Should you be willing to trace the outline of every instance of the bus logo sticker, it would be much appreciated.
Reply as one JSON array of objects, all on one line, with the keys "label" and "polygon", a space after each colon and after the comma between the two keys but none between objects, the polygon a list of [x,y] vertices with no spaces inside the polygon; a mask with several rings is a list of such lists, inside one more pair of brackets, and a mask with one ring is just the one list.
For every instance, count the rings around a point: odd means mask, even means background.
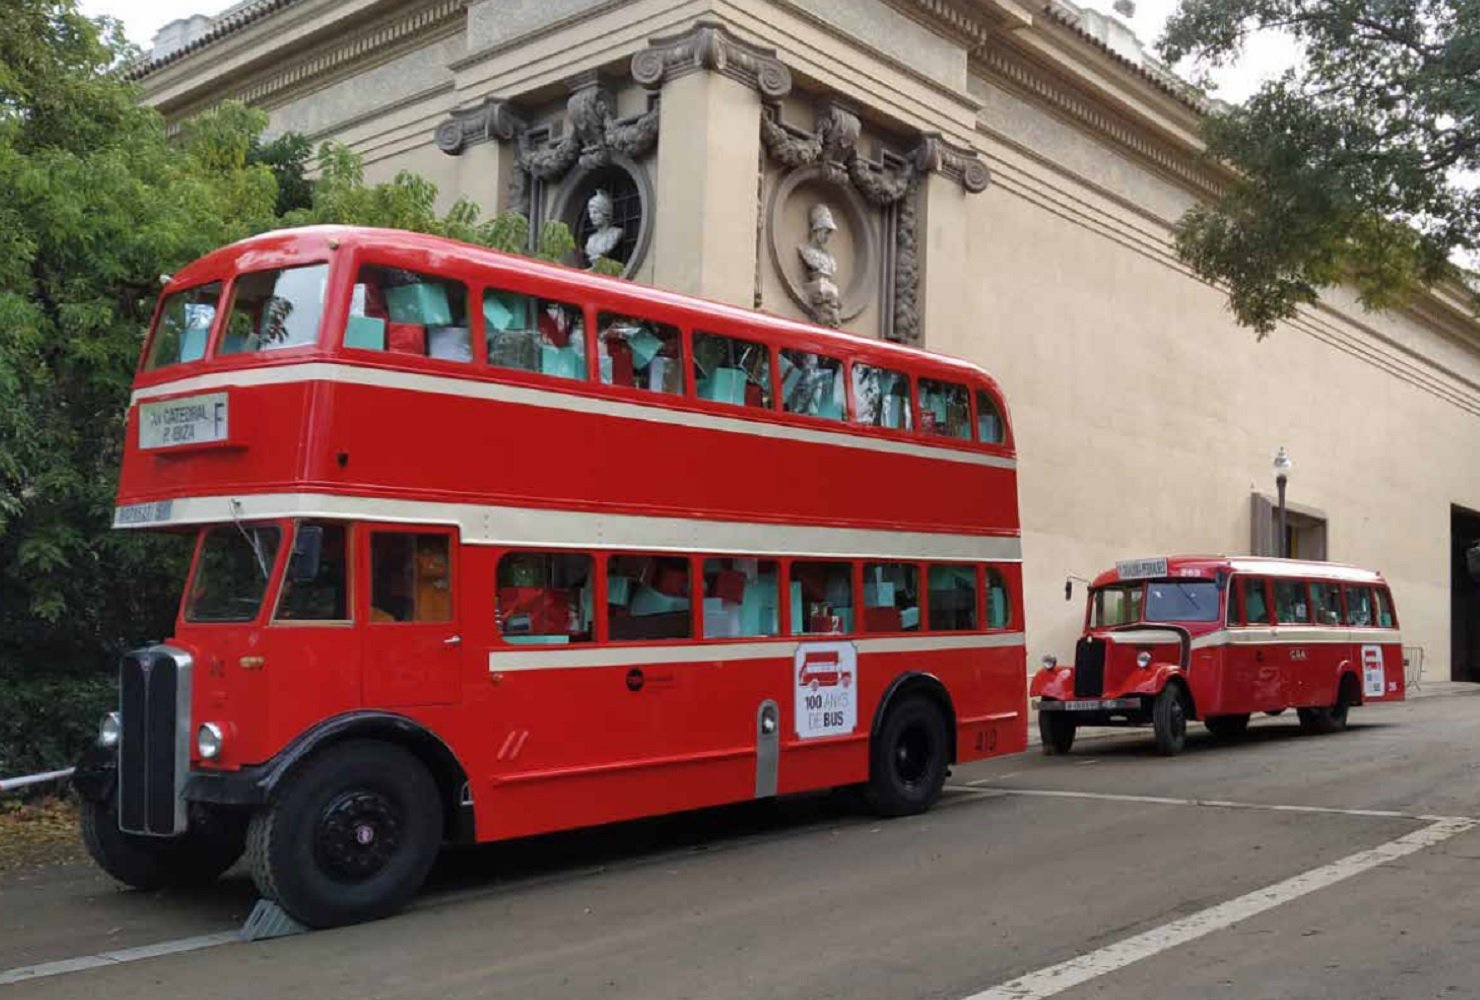
[{"label": "bus logo sticker", "polygon": [[796,734],[800,740],[851,734],[857,727],[857,648],[850,642],[806,643],[797,648],[794,661]]},{"label": "bus logo sticker", "polygon": [[1363,670],[1364,696],[1373,697],[1382,697],[1386,690],[1384,665],[1382,647],[1378,645],[1364,645],[1361,649],[1361,658]]}]

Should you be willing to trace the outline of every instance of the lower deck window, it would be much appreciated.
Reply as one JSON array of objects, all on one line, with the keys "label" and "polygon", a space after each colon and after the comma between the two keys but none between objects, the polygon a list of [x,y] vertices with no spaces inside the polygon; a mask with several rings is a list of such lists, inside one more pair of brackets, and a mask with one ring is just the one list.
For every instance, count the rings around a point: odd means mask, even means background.
[{"label": "lower deck window", "polygon": [[495,616],[499,631],[506,642],[518,645],[556,645],[591,641],[593,634],[592,558],[588,555],[532,552],[511,552],[501,557],[497,570]]},{"label": "lower deck window", "polygon": [[774,561],[742,558],[711,558],[704,561],[703,633],[705,638],[774,636],[779,634],[779,618],[778,603],[779,585],[778,566]]},{"label": "lower deck window", "polygon": [[277,619],[281,621],[344,621],[349,619],[348,530],[344,524],[305,522],[298,526],[278,604]]},{"label": "lower deck window", "polygon": [[921,626],[919,598],[919,570],[917,565],[908,563],[867,563],[863,570],[863,632],[884,633],[919,630]]},{"label": "lower deck window", "polygon": [[375,532],[371,538],[371,622],[444,622],[452,620],[451,564],[449,538],[445,535],[404,532]]},{"label": "lower deck window", "polygon": [[608,636],[614,641],[636,641],[692,638],[689,559],[681,557],[618,555],[609,558],[607,573]]},{"label": "lower deck window", "polygon": [[928,572],[928,604],[930,629],[939,631],[972,630],[977,629],[977,571],[974,565],[931,565]]}]

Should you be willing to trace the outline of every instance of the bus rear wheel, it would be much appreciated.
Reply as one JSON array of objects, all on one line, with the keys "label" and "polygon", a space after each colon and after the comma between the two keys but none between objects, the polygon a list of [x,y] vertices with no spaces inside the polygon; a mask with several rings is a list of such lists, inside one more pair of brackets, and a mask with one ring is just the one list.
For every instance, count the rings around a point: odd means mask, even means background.
[{"label": "bus rear wheel", "polygon": [[262,897],[276,901],[287,913],[308,926],[324,928],[382,918],[404,907],[421,886],[436,857],[444,831],[441,796],[429,772],[412,754],[397,746],[371,741],[353,741],[329,747],[286,777],[275,799],[254,816],[248,834],[247,852],[253,879]]},{"label": "bus rear wheel", "polygon": [[110,794],[105,800],[82,800],[80,816],[80,831],[85,848],[96,863],[111,877],[135,889],[182,888],[209,884],[230,868],[243,853],[245,828],[234,815],[216,814],[194,816],[188,832],[178,837],[153,837],[128,833],[119,829],[115,794]]},{"label": "bus rear wheel", "polygon": [[921,695],[910,695],[890,706],[870,750],[870,775],[866,790],[867,801],[878,814],[890,817],[918,814],[930,808],[940,796],[949,762],[949,731],[945,714],[935,701]]},{"label": "bus rear wheel", "polygon": [[1188,713],[1181,687],[1175,683],[1168,683],[1156,697],[1151,708],[1155,743],[1158,753],[1165,756],[1175,756],[1184,749]]},{"label": "bus rear wheel", "polygon": [[1247,729],[1251,716],[1247,714],[1237,714],[1211,717],[1204,720],[1205,727],[1216,737],[1220,739],[1234,739],[1244,734]]},{"label": "bus rear wheel", "polygon": [[1063,712],[1051,711],[1047,712],[1039,711],[1038,722],[1044,755],[1063,755],[1069,753],[1074,741],[1077,727],[1073,719]]},{"label": "bus rear wheel", "polygon": [[1355,700],[1353,689],[1356,683],[1348,678],[1344,678],[1339,688],[1336,704],[1330,707],[1302,708],[1298,709],[1298,716],[1301,727],[1307,733],[1321,735],[1343,731],[1347,725],[1350,704]]}]

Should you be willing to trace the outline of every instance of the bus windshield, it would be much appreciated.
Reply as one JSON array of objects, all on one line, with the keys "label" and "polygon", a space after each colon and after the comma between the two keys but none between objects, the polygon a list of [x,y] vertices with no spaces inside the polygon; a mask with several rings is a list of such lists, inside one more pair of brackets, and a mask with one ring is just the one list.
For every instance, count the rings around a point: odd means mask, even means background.
[{"label": "bus windshield", "polygon": [[1217,585],[1210,580],[1155,580],[1144,583],[1125,584],[1101,588],[1092,592],[1091,627],[1111,627],[1139,622],[1211,622],[1219,620],[1220,597]]},{"label": "bus windshield", "polygon": [[276,525],[231,525],[208,527],[201,545],[185,616],[189,622],[248,622],[257,617],[276,557],[281,531]]}]

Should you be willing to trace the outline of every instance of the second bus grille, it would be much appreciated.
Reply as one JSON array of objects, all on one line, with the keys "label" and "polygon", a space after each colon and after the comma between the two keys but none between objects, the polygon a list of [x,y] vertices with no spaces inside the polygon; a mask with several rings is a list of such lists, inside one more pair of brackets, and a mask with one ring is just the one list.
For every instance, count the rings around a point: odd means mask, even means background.
[{"label": "second bus grille", "polygon": [[1079,640],[1076,647],[1074,682],[1074,695],[1081,698],[1098,697],[1103,693],[1104,671],[1107,645],[1104,641],[1086,637]]}]

